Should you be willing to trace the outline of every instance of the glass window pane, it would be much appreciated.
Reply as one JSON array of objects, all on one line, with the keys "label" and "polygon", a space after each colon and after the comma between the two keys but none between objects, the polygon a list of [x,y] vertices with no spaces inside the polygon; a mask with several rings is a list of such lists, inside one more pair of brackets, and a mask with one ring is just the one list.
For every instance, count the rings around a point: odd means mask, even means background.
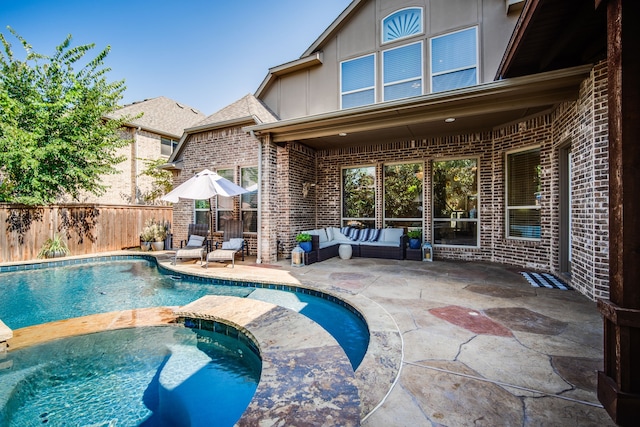
[{"label": "glass window pane", "polygon": [[476,68],[471,68],[473,69],[462,70],[450,73],[433,76],[432,81],[432,92],[437,92],[471,86],[475,85],[477,82],[477,72]]},{"label": "glass window pane", "polygon": [[540,209],[514,209],[509,211],[509,237],[534,238],[539,239],[541,230],[540,223]]},{"label": "glass window pane", "polygon": [[342,107],[343,109],[373,104],[375,102],[374,95],[374,89],[342,95]]},{"label": "glass window pane", "polygon": [[395,40],[413,35],[422,33],[422,8],[412,8],[398,11],[390,15],[383,20],[383,42]]},{"label": "glass window pane", "polygon": [[242,211],[243,229],[244,232],[257,232],[257,211]]},{"label": "glass window pane", "polygon": [[384,170],[384,178],[385,220],[391,218],[397,219],[422,218],[423,208],[422,202],[423,198],[422,184],[423,182],[423,167],[421,163],[385,165]]},{"label": "glass window pane", "polygon": [[195,209],[200,209],[209,210],[210,206],[210,204],[209,200],[195,200]]},{"label": "glass window pane", "polygon": [[343,218],[359,218],[375,220],[375,166],[370,167],[352,168],[347,168],[343,169],[343,177],[342,181],[343,187]]},{"label": "glass window pane", "polygon": [[444,245],[477,246],[478,226],[477,221],[444,221],[438,220],[434,222],[433,232],[435,244]]},{"label": "glass window pane", "polygon": [[414,96],[418,96],[422,94],[422,84],[421,80],[412,81],[386,86],[384,89],[384,100],[387,101],[397,99],[405,98]]},{"label": "glass window pane", "polygon": [[456,69],[472,67],[476,66],[476,28],[471,28],[466,30],[457,32],[432,39],[432,72],[434,74]]},{"label": "glass window pane", "polygon": [[257,173],[258,175],[258,167],[250,167],[246,168],[241,168],[241,187],[250,191],[241,195],[241,208],[244,209],[250,208],[251,209],[257,209],[257,202],[258,180]]},{"label": "glass window pane", "polygon": [[538,148],[537,150],[515,153],[507,156],[508,183],[508,206],[535,206],[539,205],[540,187],[540,175],[541,171],[540,162],[540,152]]},{"label": "glass window pane", "polygon": [[195,223],[198,224],[207,224],[209,223],[208,218],[209,211],[196,211],[195,214]]},{"label": "glass window pane", "polygon": [[374,55],[369,55],[367,56],[344,62],[341,65],[341,74],[342,78],[341,89],[342,93],[370,87],[373,87],[375,83],[374,62]]},{"label": "glass window pane", "polygon": [[422,43],[415,43],[409,45],[383,52],[383,59],[384,81],[385,84],[402,80],[410,79],[422,76]]},{"label": "glass window pane", "polygon": [[464,159],[460,160],[440,161],[433,161],[433,218],[470,218],[477,210],[476,202],[477,198],[477,160],[473,159]]}]

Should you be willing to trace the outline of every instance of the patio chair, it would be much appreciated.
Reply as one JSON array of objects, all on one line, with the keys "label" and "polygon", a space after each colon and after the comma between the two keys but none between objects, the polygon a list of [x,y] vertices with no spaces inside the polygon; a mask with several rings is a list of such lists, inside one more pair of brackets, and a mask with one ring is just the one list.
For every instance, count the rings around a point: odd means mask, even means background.
[{"label": "patio chair", "polygon": [[234,268],[235,264],[235,256],[240,252],[243,262],[245,258],[245,251],[247,251],[247,246],[243,236],[243,222],[240,220],[227,220],[222,223],[223,237],[222,243],[216,241],[216,249],[213,251],[208,253],[206,257],[205,268],[208,267],[208,261],[231,261]]},{"label": "patio chair", "polygon": [[209,229],[207,224],[190,224],[188,231],[188,239],[180,242],[180,249],[177,249],[173,261],[173,265],[176,265],[177,259],[200,259],[200,263],[202,266],[203,258],[209,246],[208,238]]}]

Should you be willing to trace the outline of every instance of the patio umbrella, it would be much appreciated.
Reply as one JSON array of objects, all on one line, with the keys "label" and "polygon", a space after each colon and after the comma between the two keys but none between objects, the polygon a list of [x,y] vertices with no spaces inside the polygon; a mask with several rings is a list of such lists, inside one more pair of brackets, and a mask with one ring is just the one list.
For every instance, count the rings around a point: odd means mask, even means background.
[{"label": "patio umbrella", "polygon": [[216,173],[209,170],[205,169],[178,186],[161,198],[163,200],[175,203],[182,199],[205,200],[217,195],[228,197],[234,196],[249,192],[249,191],[224,178]]}]

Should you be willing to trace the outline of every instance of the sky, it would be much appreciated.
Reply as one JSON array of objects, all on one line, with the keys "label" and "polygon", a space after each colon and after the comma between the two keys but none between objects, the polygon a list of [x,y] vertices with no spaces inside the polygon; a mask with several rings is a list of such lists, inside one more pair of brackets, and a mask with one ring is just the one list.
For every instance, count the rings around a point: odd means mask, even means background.
[{"label": "sky", "polygon": [[106,75],[109,81],[125,80],[126,89],[121,103],[125,104],[161,96],[165,96],[209,115],[250,93],[254,93],[267,75],[269,68],[298,59],[349,4],[350,0],[118,0],[105,1],[84,0],[0,0],[0,31],[9,42],[16,57],[25,54],[21,44],[8,30],[9,25],[32,46],[34,52],[50,56],[70,33],[73,46],[96,44],[87,56],[92,59],[108,45],[112,48],[104,64],[112,70]]}]

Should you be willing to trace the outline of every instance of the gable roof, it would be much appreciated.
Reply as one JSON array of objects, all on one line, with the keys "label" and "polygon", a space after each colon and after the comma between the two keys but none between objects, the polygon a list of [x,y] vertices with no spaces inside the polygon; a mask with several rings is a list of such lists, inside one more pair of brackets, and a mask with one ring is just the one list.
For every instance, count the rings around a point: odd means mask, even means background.
[{"label": "gable roof", "polygon": [[142,116],[131,121],[127,125],[133,127],[139,127],[148,131],[173,137],[177,140],[183,133],[185,128],[192,126],[203,119],[206,116],[198,110],[165,97],[161,96],[126,105],[106,117],[117,118],[124,116],[130,116],[134,117],[142,113]]},{"label": "gable roof", "polygon": [[188,143],[188,135],[200,132],[223,128],[265,124],[278,122],[279,118],[272,112],[259,100],[253,94],[249,94],[231,104],[225,107],[189,128],[186,128],[178,145],[170,157],[167,163],[161,168],[170,170],[178,168],[176,165],[184,150]]},{"label": "gable roof", "polygon": [[185,129],[185,132],[192,133],[196,131],[207,129],[225,127],[231,122],[241,122],[251,121],[256,124],[278,122],[278,117],[272,112],[259,100],[253,94],[247,94],[242,98],[225,107],[195,124],[190,128]]}]

